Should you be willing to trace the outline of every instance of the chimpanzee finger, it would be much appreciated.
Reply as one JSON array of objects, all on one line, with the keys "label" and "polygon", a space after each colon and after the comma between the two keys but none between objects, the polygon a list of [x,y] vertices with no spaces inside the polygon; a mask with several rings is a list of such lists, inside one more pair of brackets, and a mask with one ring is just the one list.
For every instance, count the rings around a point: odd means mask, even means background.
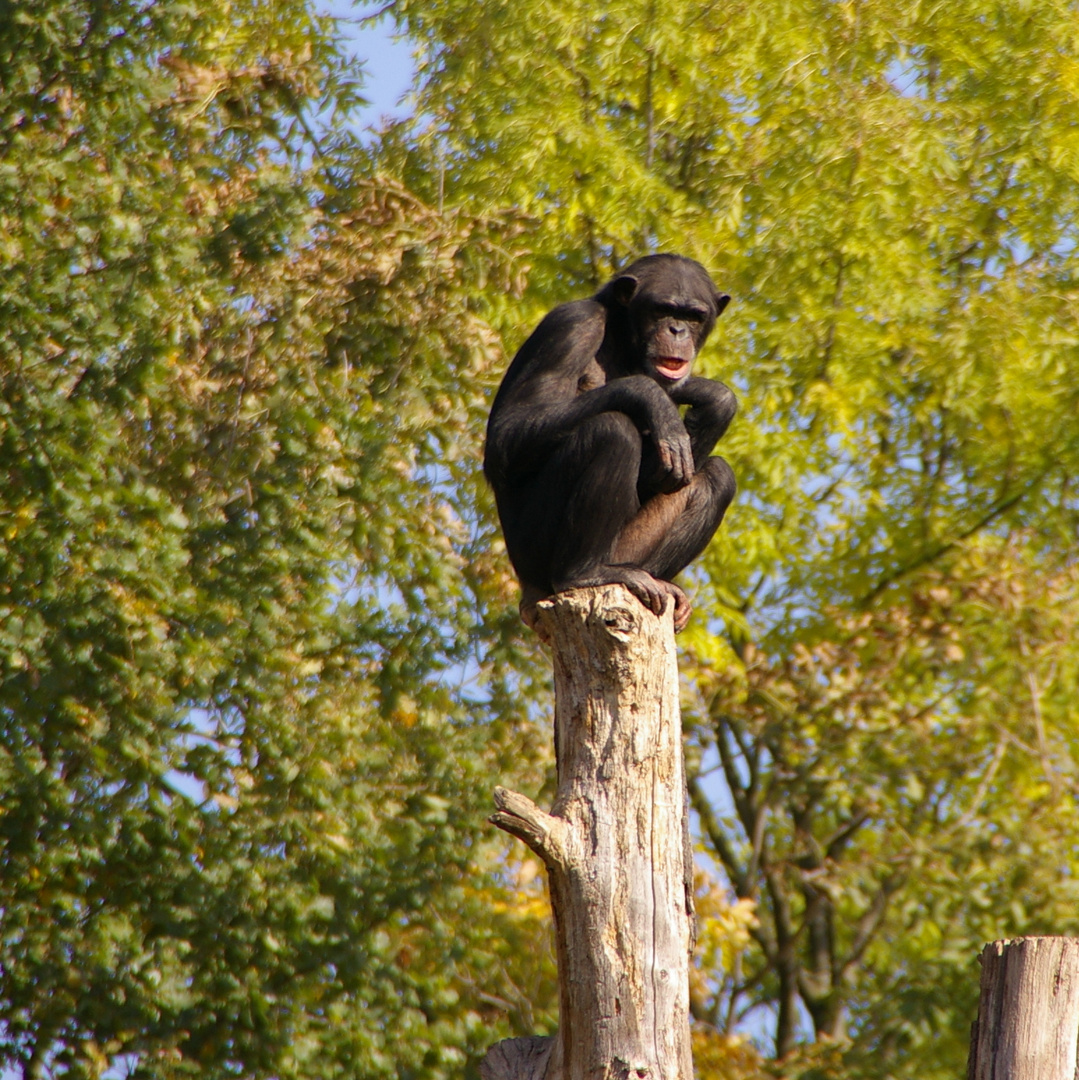
[{"label": "chimpanzee finger", "polygon": [[679,595],[675,598],[674,623],[674,628],[677,633],[684,629],[688,622],[692,611],[692,607],[688,598],[681,591]]},{"label": "chimpanzee finger", "polygon": [[662,614],[666,604],[666,597],[662,590],[652,586],[649,590],[649,606],[654,615],[658,615]]},{"label": "chimpanzee finger", "polygon": [[661,465],[665,473],[671,473],[677,468],[677,459],[674,445],[670,440],[661,439],[656,441],[656,447]]},{"label": "chimpanzee finger", "polygon": [[688,437],[680,441],[679,448],[682,458],[682,473],[685,483],[688,483],[692,478],[694,474],[694,466],[692,446]]},{"label": "chimpanzee finger", "polygon": [[[672,481],[674,490],[684,486],[692,476],[692,448],[686,435],[679,438],[657,440],[657,449],[664,472],[668,474]],[[686,469],[687,459],[689,464],[688,475]]]},{"label": "chimpanzee finger", "polygon": [[672,449],[674,461],[670,472],[679,487],[685,486],[693,476],[693,467],[692,448],[687,435],[674,441]]},{"label": "chimpanzee finger", "polygon": [[663,470],[668,473],[674,468],[674,461],[671,444],[664,440],[657,440],[656,446],[657,450]]}]

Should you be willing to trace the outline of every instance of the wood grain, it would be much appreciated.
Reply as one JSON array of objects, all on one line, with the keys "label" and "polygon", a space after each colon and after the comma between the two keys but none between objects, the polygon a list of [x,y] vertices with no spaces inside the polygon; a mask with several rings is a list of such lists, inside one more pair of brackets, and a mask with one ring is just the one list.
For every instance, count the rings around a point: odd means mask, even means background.
[{"label": "wood grain", "polygon": [[[498,788],[493,822],[529,845],[545,861],[555,916],[560,988],[560,1029],[545,1065],[544,1080],[692,1080],[687,989],[693,912],[686,884],[692,874],[684,838],[687,822],[677,671],[671,609],[657,618],[620,585],[569,591],[539,605],[539,620],[553,650],[556,699],[555,734],[558,775],[557,797],[549,815],[524,796]],[[493,1047],[484,1064],[486,1080],[537,1080],[538,1048],[533,1039],[518,1039]]]},{"label": "wood grain", "polygon": [[972,1028],[971,1052],[968,1064],[968,1080],[1075,1080],[1079,1036],[1079,940],[1060,937],[1029,937],[994,942],[983,949],[978,1018]]}]

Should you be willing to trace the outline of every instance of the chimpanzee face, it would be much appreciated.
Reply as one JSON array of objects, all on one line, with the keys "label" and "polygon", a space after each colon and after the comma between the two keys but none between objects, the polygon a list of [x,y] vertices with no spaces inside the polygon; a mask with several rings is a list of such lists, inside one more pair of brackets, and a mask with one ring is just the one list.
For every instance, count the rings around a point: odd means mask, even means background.
[{"label": "chimpanzee face", "polygon": [[710,314],[708,310],[699,306],[685,306],[666,302],[646,306],[640,304],[641,314],[635,319],[638,342],[643,354],[641,358],[645,372],[663,385],[678,383],[690,375],[692,363],[703,341]]},{"label": "chimpanzee face", "polygon": [[719,293],[705,270],[694,261],[678,256],[657,255],[638,260],[612,283],[612,292],[626,310],[636,367],[665,387],[675,386],[690,375],[693,360],[729,300],[729,296]]}]

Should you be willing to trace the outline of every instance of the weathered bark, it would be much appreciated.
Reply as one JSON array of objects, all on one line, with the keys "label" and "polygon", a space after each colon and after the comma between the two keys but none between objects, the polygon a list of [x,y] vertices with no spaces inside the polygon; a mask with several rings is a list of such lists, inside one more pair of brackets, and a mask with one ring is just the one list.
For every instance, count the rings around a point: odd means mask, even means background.
[{"label": "weathered bark", "polygon": [[968,1080],[1075,1080],[1079,1036],[1079,940],[1060,937],[1031,937],[987,944],[979,960],[982,966],[978,1017],[972,1028]]},{"label": "weathered bark", "polygon": [[556,926],[560,990],[560,1029],[553,1044],[537,1045],[537,1039],[507,1040],[491,1050],[482,1068],[486,1080],[539,1080],[539,1055],[551,1054],[543,1067],[545,1080],[691,1080],[688,979],[692,926],[692,857],[684,841],[688,826],[672,615],[653,616],[620,585],[569,591],[541,604],[539,620],[554,652],[556,702],[555,731],[559,791],[550,814],[521,795],[497,788],[495,824],[527,843],[546,863]]},{"label": "weathered bark", "polygon": [[524,1038],[506,1039],[496,1044],[488,1051],[480,1065],[481,1080],[546,1080],[549,1072],[551,1077],[561,1076],[560,1065],[552,1061],[553,1051],[559,1049],[557,1038],[550,1036],[533,1036]]}]

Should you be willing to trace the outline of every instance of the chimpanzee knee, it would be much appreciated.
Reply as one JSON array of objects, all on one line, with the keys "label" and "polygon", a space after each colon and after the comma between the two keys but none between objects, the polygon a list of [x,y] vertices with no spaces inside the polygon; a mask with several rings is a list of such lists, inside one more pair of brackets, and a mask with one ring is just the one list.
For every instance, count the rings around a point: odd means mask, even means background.
[{"label": "chimpanzee knee", "polygon": [[671,580],[701,553],[712,538],[736,492],[736,485],[733,472],[725,460],[718,457],[710,457],[696,473],[686,496],[686,503],[676,523],[653,552],[645,567],[652,574],[665,580]]},{"label": "chimpanzee knee", "polygon": [[736,492],[737,486],[733,471],[724,458],[716,456],[709,457],[699,470],[697,475],[701,476],[710,495],[715,519],[715,527],[717,527]]},{"label": "chimpanzee knee", "polygon": [[609,411],[598,414],[581,422],[574,430],[570,438],[575,439],[581,448],[592,448],[597,452],[601,451],[614,452],[620,455],[626,453],[638,459],[642,443],[642,437],[634,421],[627,415],[621,412]]}]

